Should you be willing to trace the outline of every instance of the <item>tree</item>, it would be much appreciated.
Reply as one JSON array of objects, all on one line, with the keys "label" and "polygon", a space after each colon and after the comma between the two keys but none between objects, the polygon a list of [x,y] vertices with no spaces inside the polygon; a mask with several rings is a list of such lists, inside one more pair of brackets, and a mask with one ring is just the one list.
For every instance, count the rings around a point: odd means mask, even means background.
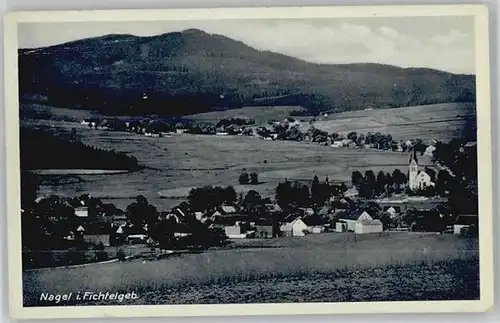
[{"label": "tree", "polygon": [[359,188],[360,184],[362,183],[364,179],[362,174],[358,171],[353,171],[351,177],[352,184],[357,188]]},{"label": "tree", "polygon": [[393,190],[394,180],[392,175],[388,172],[386,175],[386,183],[385,187],[386,189],[386,193],[389,197],[392,194]]},{"label": "tree", "polygon": [[300,182],[296,181],[293,186],[291,195],[295,198],[295,201],[298,206],[307,207],[311,205],[311,197],[309,191],[309,187],[306,185],[301,185]]},{"label": "tree", "polygon": [[311,187],[311,196],[313,203],[317,203],[320,192],[320,186],[319,179],[317,175],[315,175],[312,182]]},{"label": "tree", "polygon": [[385,191],[385,187],[387,182],[386,176],[383,171],[380,171],[377,176],[376,183],[375,195],[380,195],[381,193]]},{"label": "tree", "polygon": [[449,173],[445,170],[440,170],[437,176],[435,186],[436,193],[442,196],[445,196],[447,191],[449,192],[450,189],[449,184],[449,177],[450,177]]},{"label": "tree", "polygon": [[243,185],[249,184],[250,181],[249,174],[245,172],[244,172],[240,174],[239,178],[239,182],[242,186]]},{"label": "tree", "polygon": [[254,172],[253,171],[250,175],[250,184],[255,185],[257,185],[259,183],[258,174]]},{"label": "tree", "polygon": [[139,195],[134,203],[128,205],[126,210],[128,219],[135,228],[141,228],[145,225],[147,225],[148,229],[154,227],[158,217],[158,213],[156,207],[150,204],[145,196]]},{"label": "tree", "polygon": [[365,197],[371,198],[375,195],[376,189],[376,180],[374,172],[371,170],[369,170],[365,172],[365,179],[364,183],[366,192],[368,196]]},{"label": "tree", "polygon": [[348,132],[347,139],[353,140],[352,141],[356,142],[357,138],[357,133],[353,131],[349,133]]},{"label": "tree", "polygon": [[293,202],[292,189],[291,183],[287,180],[284,181],[286,182],[281,183],[280,182],[276,188],[276,191],[275,198],[279,206],[283,208],[289,204]]},{"label": "tree", "polygon": [[233,186],[229,186],[225,188],[224,189],[223,193],[224,195],[224,199],[226,203],[232,204],[237,201],[237,194]]},{"label": "tree", "polygon": [[249,190],[251,191],[248,191],[243,201],[244,206],[247,212],[249,213],[253,212],[256,208],[257,206],[262,204],[262,199],[259,193],[254,190]]},{"label": "tree", "polygon": [[406,181],[406,176],[398,169],[396,169],[393,171],[392,178],[396,187],[396,190],[400,190],[402,183],[403,185]]}]

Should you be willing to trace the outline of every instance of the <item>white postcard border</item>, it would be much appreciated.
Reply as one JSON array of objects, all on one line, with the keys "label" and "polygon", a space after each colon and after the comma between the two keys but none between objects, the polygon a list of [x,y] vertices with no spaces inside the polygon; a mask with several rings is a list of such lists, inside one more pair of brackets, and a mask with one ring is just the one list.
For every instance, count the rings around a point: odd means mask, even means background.
[{"label": "white postcard border", "polygon": [[[13,318],[25,319],[34,318],[138,317],[184,316],[266,315],[346,314],[359,313],[483,312],[491,309],[493,305],[493,224],[490,83],[488,27],[488,11],[485,5],[423,5],[415,6],[289,7],[261,8],[228,8],[206,9],[64,11],[15,12],[9,13],[4,17],[5,111],[7,214],[10,313]],[[23,307],[21,247],[19,140],[17,45],[17,24],[34,22],[119,21],[192,20],[245,19],[335,18],[372,17],[400,17],[405,16],[473,16],[475,20],[475,39],[478,157],[479,204],[480,218],[479,233],[480,255],[480,300],[470,301],[437,301],[330,303],[253,304],[187,305],[89,306],[63,307]]]}]

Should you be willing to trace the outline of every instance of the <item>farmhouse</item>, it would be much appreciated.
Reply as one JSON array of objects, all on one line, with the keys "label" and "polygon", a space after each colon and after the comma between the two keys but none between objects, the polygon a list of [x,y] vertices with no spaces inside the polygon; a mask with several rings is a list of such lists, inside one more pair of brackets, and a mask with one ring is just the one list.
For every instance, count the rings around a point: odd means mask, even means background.
[{"label": "farmhouse", "polygon": [[373,220],[362,219],[362,220],[357,221],[355,225],[355,233],[359,234],[363,234],[381,232],[383,231],[383,225],[381,221],[377,219]]},{"label": "farmhouse", "polygon": [[338,232],[342,232],[349,231],[354,232],[356,229],[356,225],[358,221],[366,220],[367,221],[371,221],[374,219],[365,211],[362,212],[357,210],[352,210],[354,211],[349,211],[344,213],[340,218],[336,225],[336,231]]},{"label": "farmhouse", "polygon": [[282,225],[281,225],[280,229],[282,236],[305,236],[308,231],[308,227],[299,216],[296,219],[291,222],[288,222]]},{"label": "farmhouse", "polygon": [[237,222],[233,224],[235,225],[228,225],[224,226],[224,232],[226,236],[230,239],[244,239],[254,235],[254,231],[246,230],[248,229],[247,225],[244,224],[239,222]]},{"label": "farmhouse", "polygon": [[457,216],[453,228],[454,234],[460,234],[466,232],[470,232],[472,228],[473,229],[478,227],[478,215],[475,215],[464,214]]}]

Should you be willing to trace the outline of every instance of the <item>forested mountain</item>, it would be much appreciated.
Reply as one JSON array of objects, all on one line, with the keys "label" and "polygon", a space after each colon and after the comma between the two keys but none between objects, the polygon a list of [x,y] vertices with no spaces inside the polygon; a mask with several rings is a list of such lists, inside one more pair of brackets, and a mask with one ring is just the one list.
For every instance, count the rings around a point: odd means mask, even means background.
[{"label": "forested mountain", "polygon": [[166,115],[184,115],[224,108],[233,108],[245,105],[299,105],[314,111],[342,111],[371,108],[383,108],[447,102],[475,101],[475,77],[471,75],[457,75],[429,69],[407,68],[376,64],[360,64],[328,65],[311,63],[284,55],[258,50],[221,35],[212,35],[199,30],[192,29],[150,37],[141,37],[130,35],[111,35],[80,40],[44,48],[19,50],[19,77],[21,98],[46,101],[54,105],[72,108],[88,108],[112,114],[135,114],[156,113]]}]

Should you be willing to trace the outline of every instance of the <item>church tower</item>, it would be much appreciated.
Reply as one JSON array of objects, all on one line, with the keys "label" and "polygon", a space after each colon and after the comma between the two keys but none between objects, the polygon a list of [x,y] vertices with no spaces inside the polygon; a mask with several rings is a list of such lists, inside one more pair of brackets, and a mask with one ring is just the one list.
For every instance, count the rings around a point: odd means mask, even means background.
[{"label": "church tower", "polygon": [[408,175],[409,187],[412,191],[418,189],[418,184],[416,178],[418,174],[418,161],[416,151],[413,147],[410,152],[409,161],[409,170]]}]

